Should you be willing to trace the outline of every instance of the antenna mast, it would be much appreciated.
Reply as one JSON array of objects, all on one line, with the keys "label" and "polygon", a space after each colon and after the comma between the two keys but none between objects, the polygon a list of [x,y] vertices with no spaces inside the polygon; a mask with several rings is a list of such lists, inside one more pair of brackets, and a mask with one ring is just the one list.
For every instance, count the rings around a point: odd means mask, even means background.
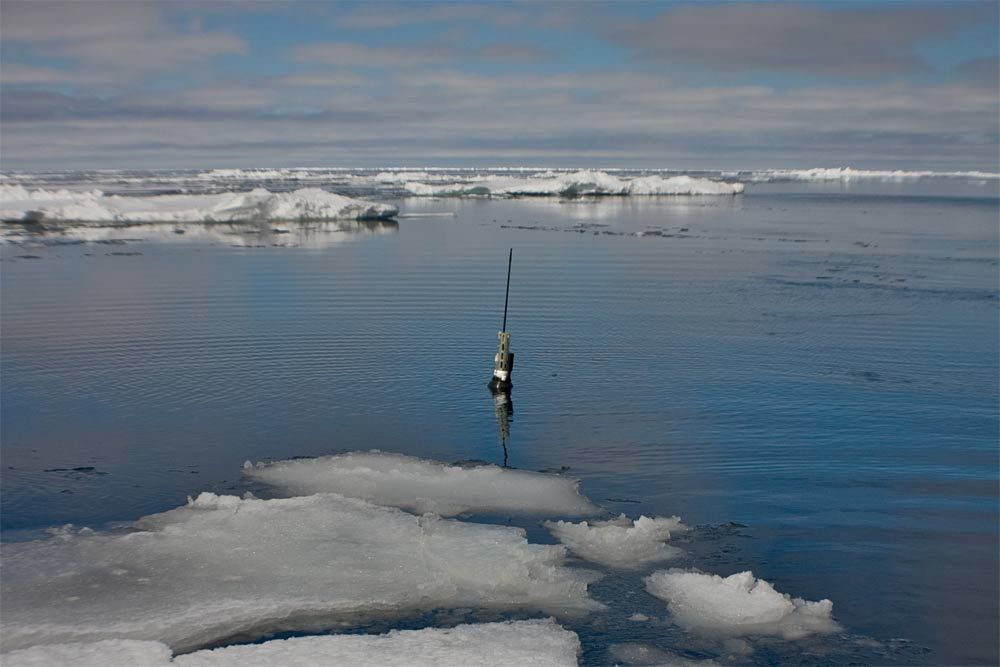
[{"label": "antenna mast", "polygon": [[504,311],[502,331],[506,331],[506,326],[508,306],[509,292],[512,257],[512,247],[509,251],[508,268],[506,286]]},{"label": "antenna mast", "polygon": [[502,329],[498,334],[498,340],[497,351],[494,358],[494,371],[488,386],[494,391],[508,392],[512,386],[511,376],[514,362],[514,355],[510,350],[510,335],[506,330],[512,257],[512,247],[509,252],[507,278]]}]

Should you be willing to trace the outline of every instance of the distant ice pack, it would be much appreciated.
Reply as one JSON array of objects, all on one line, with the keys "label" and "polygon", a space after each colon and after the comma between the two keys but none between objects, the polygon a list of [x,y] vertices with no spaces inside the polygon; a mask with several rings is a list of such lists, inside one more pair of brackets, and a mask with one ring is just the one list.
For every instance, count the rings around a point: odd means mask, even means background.
[{"label": "distant ice pack", "polygon": [[500,468],[495,465],[457,466],[396,454],[372,451],[244,466],[244,474],[289,493],[298,495],[331,492],[420,513],[429,512],[447,516],[477,512],[484,513],[497,512],[557,516],[578,516],[592,514],[598,510],[590,501],[579,493],[577,480],[559,475]]},{"label": "distant ice pack", "polygon": [[976,171],[923,171],[901,170],[870,170],[847,167],[834,168],[788,169],[774,169],[756,170],[745,174],[738,172],[734,174],[755,182],[786,181],[845,181],[864,180],[897,181],[937,178],[980,180],[1000,180],[1000,173]]},{"label": "distant ice pack", "polygon": [[331,667],[507,667],[514,665],[531,665],[535,667],[575,667],[580,644],[576,634],[561,627],[553,619],[465,625],[444,629],[434,628],[390,632],[383,635],[335,635],[302,637],[193,652],[172,658],[170,648],[159,641],[105,640],[97,642],[48,645],[19,650],[4,655],[4,666],[9,667],[52,667],[56,665],[72,665],[76,667],[171,667],[244,667],[256,665],[321,665]]},{"label": "distant ice pack", "polygon": [[7,221],[37,222],[62,221],[133,223],[152,222],[226,222],[360,220],[387,219],[399,213],[397,207],[343,196],[318,188],[305,188],[289,192],[272,192],[259,188],[246,192],[225,192],[217,194],[166,194],[150,196],[107,195],[99,190],[86,191],[27,189],[20,185],[0,185],[0,219]]},{"label": "distant ice pack", "polygon": [[630,177],[612,175],[602,171],[585,170],[574,172],[549,172],[528,176],[512,176],[496,175],[478,176],[446,183],[429,184],[418,178],[407,180],[397,177],[407,191],[417,196],[482,196],[505,197],[532,196],[576,196],[679,195],[732,195],[744,192],[744,185],[739,182],[722,181],[684,175],[665,176],[653,175]]},{"label": "distant ice pack", "polygon": [[750,571],[741,572],[725,578],[692,570],[671,569],[655,572],[645,579],[647,591],[668,603],[668,608],[674,621],[692,631],[723,636],[773,635],[793,640],[817,633],[836,632],[841,627],[832,619],[832,601],[824,599],[815,603],[780,593],[767,581],[755,578]]},{"label": "distant ice pack", "polygon": [[586,593],[596,574],[564,566],[564,547],[529,544],[522,529],[449,520],[431,515],[421,517],[334,494],[267,500],[203,493],[183,507],[138,520],[129,532],[102,533],[64,528],[48,539],[0,545],[4,572],[0,582],[4,612],[0,623],[4,651],[44,644],[119,639],[157,640],[181,651],[239,637],[254,638],[273,631],[318,629],[369,617],[397,617],[437,608],[526,609],[566,616],[603,608]]},{"label": "distant ice pack", "polygon": [[544,524],[557,539],[581,558],[610,567],[632,569],[651,563],[670,559],[680,554],[681,550],[665,543],[673,533],[683,532],[689,529],[676,516],[667,518],[641,516],[633,522],[623,514],[616,518],[605,521],[593,521],[577,523],[562,521],[548,521]]}]

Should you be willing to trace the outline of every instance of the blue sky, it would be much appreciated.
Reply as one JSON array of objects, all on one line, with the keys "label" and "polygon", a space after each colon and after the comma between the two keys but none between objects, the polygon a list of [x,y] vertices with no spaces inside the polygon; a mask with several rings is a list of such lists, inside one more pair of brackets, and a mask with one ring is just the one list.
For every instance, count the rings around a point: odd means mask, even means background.
[{"label": "blue sky", "polygon": [[385,166],[456,165],[649,166],[685,168],[727,168],[836,166],[999,170],[998,3],[994,2],[728,2],[386,3],[264,2],[61,2],[4,0],[0,6],[0,167],[5,169],[266,166]]}]

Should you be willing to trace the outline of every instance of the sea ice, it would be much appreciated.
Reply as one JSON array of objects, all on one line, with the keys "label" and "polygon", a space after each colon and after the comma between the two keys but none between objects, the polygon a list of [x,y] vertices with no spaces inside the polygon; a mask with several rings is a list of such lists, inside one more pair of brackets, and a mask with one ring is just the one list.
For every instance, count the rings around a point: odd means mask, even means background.
[{"label": "sea ice", "polygon": [[427,515],[421,517],[334,494],[267,500],[203,493],[183,507],[138,520],[129,532],[103,533],[65,528],[48,539],[0,545],[3,566],[0,632],[4,651],[44,644],[117,639],[157,640],[181,651],[236,637],[256,637],[271,631],[325,629],[338,622],[374,617],[394,617],[431,609],[457,608],[538,610],[557,615],[583,613],[604,607],[586,595],[595,573],[564,567],[564,547],[528,544],[523,529],[460,522]]},{"label": "sea ice", "polygon": [[169,194],[150,196],[107,195],[98,190],[85,192],[29,190],[19,185],[0,185],[0,220],[29,222],[64,221],[132,223],[153,222],[233,222],[355,220],[383,219],[395,216],[399,212],[396,207],[342,196],[317,188],[305,188],[290,192],[273,193],[260,188],[247,192],[225,192],[217,194]]},{"label": "sea ice", "polygon": [[798,639],[814,633],[828,633],[837,631],[840,627],[832,620],[832,602],[826,599],[816,602],[808,601],[780,593],[767,581],[755,578],[749,570],[725,578],[692,570],[671,569],[655,572],[645,579],[647,591],[666,602],[674,621],[685,628],[698,632],[723,636],[774,635],[789,639]]},{"label": "sea ice", "polygon": [[743,192],[744,184],[737,182],[716,181],[705,178],[682,175],[665,177],[654,175],[633,178],[619,177],[600,171],[586,171],[573,172],[546,172],[532,176],[512,177],[489,175],[434,185],[420,182],[416,179],[404,183],[404,189],[417,196],[496,196],[501,197],[534,196],[663,195],[731,195]]},{"label": "sea ice", "polygon": [[540,667],[567,667],[576,665],[579,643],[576,634],[561,627],[551,619],[465,625],[447,629],[431,628],[419,630],[393,631],[383,635],[337,635],[311,636],[198,651],[171,658],[170,649],[162,643],[151,641],[119,640],[39,646],[5,654],[3,663],[7,667],[51,667],[55,665],[72,665],[76,667],[106,667],[116,665],[132,667],[244,667],[282,665],[290,666],[395,667],[477,667],[522,665]]},{"label": "sea ice", "polygon": [[544,525],[558,540],[581,558],[610,567],[634,569],[652,562],[666,560],[678,555],[682,550],[664,543],[673,533],[686,531],[687,527],[675,516],[670,518],[641,516],[633,522],[623,514],[614,519],[605,521],[594,521],[575,523],[563,521],[547,521]]},{"label": "sea ice", "polygon": [[580,516],[594,513],[598,509],[578,492],[578,481],[563,476],[500,468],[494,465],[458,466],[396,454],[372,451],[244,466],[244,474],[296,495],[331,492],[420,513],[433,513],[446,516],[475,512],[493,512]]}]

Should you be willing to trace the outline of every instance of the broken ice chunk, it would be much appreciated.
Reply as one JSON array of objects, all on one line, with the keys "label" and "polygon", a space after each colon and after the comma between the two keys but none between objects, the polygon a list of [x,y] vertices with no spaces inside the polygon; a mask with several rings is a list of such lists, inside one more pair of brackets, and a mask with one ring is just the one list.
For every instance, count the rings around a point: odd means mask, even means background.
[{"label": "broken ice chunk", "polygon": [[613,520],[575,523],[562,521],[555,522],[549,521],[544,524],[557,539],[581,558],[610,567],[634,569],[650,563],[669,559],[681,553],[681,549],[665,544],[673,533],[687,531],[686,527],[677,516],[666,518],[641,516],[633,522],[623,514]]},{"label": "broken ice chunk", "polygon": [[666,602],[674,621],[689,630],[723,636],[774,635],[789,639],[798,639],[814,633],[830,633],[841,629],[832,618],[832,602],[826,599],[816,602],[808,601],[780,593],[767,581],[755,578],[749,570],[725,578],[692,570],[671,569],[655,572],[645,579],[647,591]]}]

